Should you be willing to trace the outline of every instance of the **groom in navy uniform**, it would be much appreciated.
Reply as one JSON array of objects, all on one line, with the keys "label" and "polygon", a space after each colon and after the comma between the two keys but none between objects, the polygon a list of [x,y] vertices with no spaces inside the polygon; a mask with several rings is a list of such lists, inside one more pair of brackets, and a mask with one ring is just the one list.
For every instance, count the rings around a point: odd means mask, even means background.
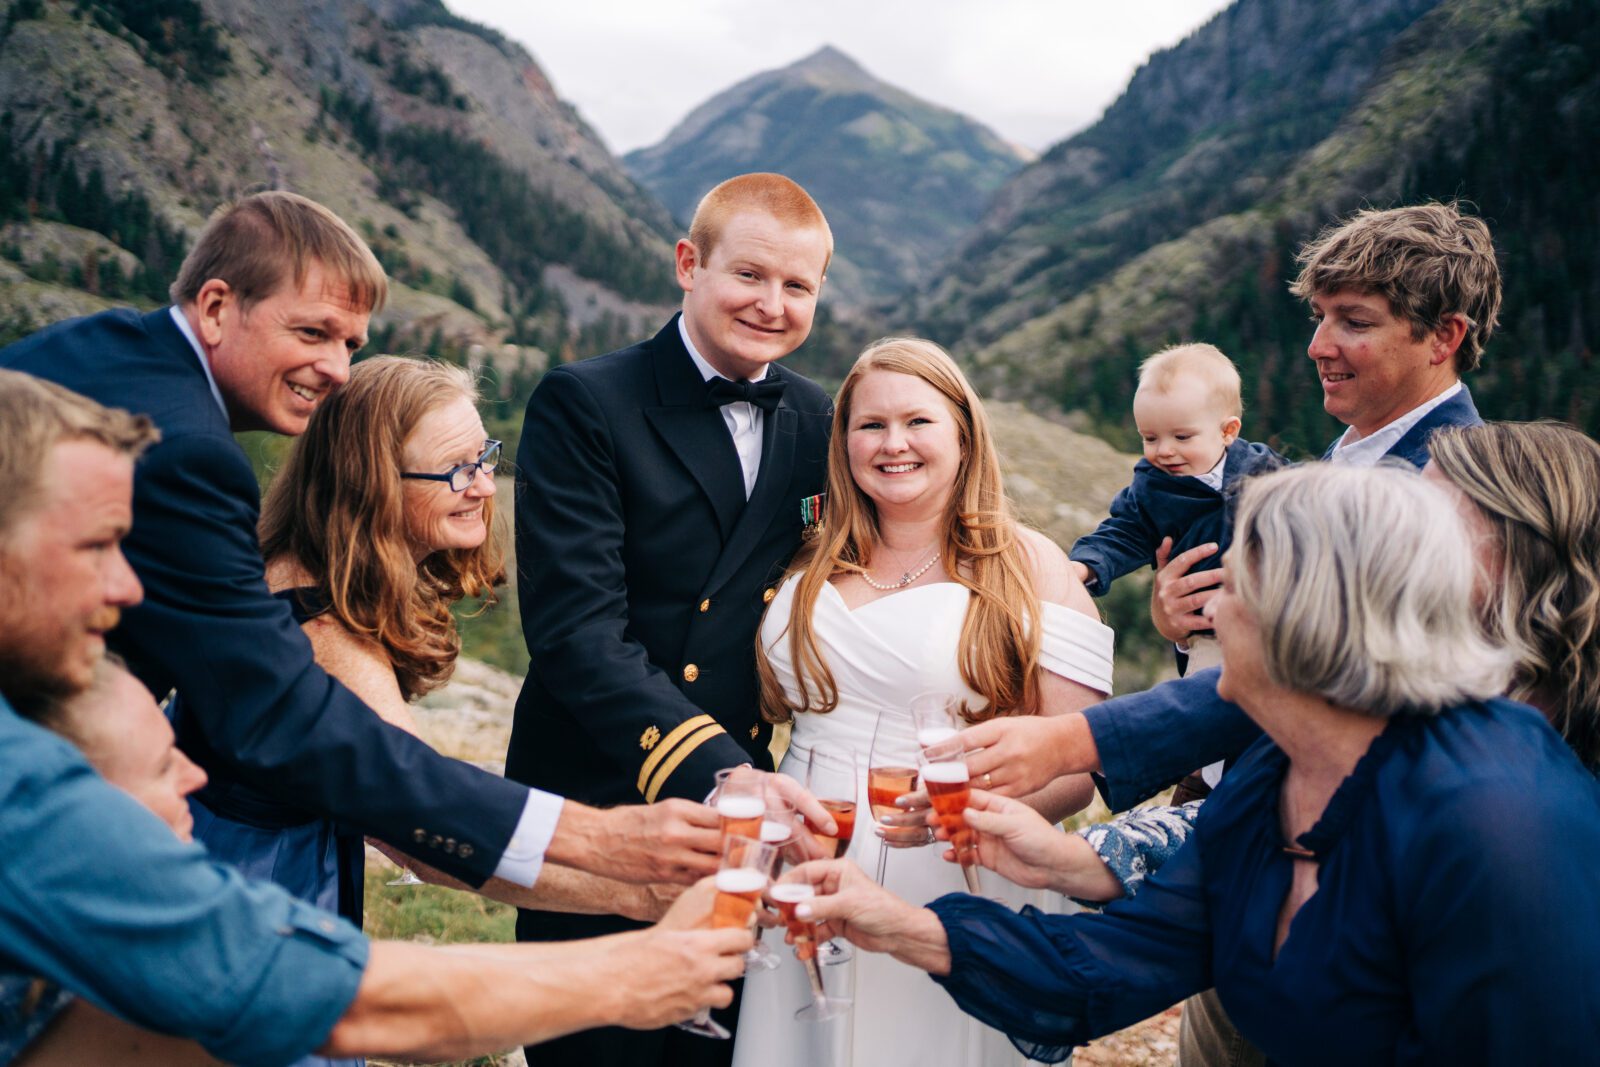
[{"label": "groom in navy uniform", "polygon": [[[547,373],[529,404],[517,459],[516,532],[520,606],[531,666],[516,708],[507,776],[598,805],[709,796],[716,770],[745,763],[770,771],[770,726],[760,719],[753,645],[762,610],[801,538],[803,511],[823,489],[832,404],[819,386],[777,364],[807,338],[832,250],[832,236],[821,211],[801,187],[778,174],[750,174],[727,180],[706,195],[674,257],[684,308],[650,341]],[[529,1064],[620,1065],[726,1063],[733,1044],[670,1030],[641,1033],[612,1029],[580,1034],[528,1050]],[[516,927],[522,940],[566,940],[631,928],[628,919],[523,911]],[[730,1026],[738,1004],[718,1016]]]}]

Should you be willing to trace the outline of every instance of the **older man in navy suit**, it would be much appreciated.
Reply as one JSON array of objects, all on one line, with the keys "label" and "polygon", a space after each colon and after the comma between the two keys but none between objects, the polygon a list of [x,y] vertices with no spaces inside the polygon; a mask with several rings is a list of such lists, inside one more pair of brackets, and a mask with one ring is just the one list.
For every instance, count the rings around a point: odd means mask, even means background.
[{"label": "older man in navy suit", "polygon": [[134,524],[124,549],[147,594],[108,639],[158,698],[176,689],[186,707],[180,744],[198,762],[321,817],[343,821],[475,886],[493,875],[531,886],[545,860],[633,881],[685,880],[714,868],[715,816],[697,804],[604,812],[505,780],[444,756],[382,720],[314,663],[309,643],[284,603],[268,594],[256,533],[260,494],[251,466],[232,435],[242,429],[299,435],[321,400],[346,380],[352,355],[366,343],[368,321],[388,291],[383,271],[362,240],[328,209],[288,192],[251,195],[217,212],[186,259],[172,290],[174,305],[146,314],[121,309],[58,324],[0,351],[0,365],[48,379],[100,402],[150,416],[162,434],[138,466],[134,484]]},{"label": "older man in navy suit", "polygon": [[[800,541],[804,506],[824,489],[831,404],[819,386],[777,365],[807,338],[833,247],[822,213],[801,187],[778,174],[750,174],[727,180],[706,195],[675,255],[676,279],[684,292],[682,313],[642,344],[556,369],[546,376],[530,402],[518,456],[517,533],[520,601],[531,666],[518,703],[507,763],[508,776],[598,804],[707,797],[717,770],[746,763],[770,771],[770,726],[760,718],[753,647],[763,607]],[[581,1034],[529,1050],[529,1064],[636,1065],[727,1062],[730,1044],[675,1031],[642,1033],[612,1030]],[[517,926],[523,940],[564,940],[630,928],[628,919],[524,911]],[[805,807],[815,804],[787,778],[772,777]]]}]

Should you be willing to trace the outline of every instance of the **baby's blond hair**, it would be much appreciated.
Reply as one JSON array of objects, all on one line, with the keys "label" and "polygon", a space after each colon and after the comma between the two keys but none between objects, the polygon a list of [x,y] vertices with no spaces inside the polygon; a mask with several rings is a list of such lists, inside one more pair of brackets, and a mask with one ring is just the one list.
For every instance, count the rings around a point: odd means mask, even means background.
[{"label": "baby's blond hair", "polygon": [[1233,362],[1215,346],[1203,343],[1189,343],[1168,347],[1145,359],[1139,367],[1139,390],[1169,392],[1180,377],[1191,374],[1206,385],[1206,401],[1225,416],[1242,417],[1242,387],[1241,378]]}]

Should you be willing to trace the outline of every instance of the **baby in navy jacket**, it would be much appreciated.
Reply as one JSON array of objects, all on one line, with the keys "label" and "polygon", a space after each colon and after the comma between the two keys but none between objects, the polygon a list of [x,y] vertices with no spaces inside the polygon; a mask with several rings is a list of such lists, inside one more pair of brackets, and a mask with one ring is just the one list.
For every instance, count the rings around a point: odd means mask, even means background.
[{"label": "baby in navy jacket", "polygon": [[1196,565],[1195,570],[1218,567],[1231,536],[1232,504],[1240,478],[1280,467],[1286,461],[1269,447],[1238,438],[1242,423],[1241,377],[1230,359],[1210,344],[1187,344],[1167,348],[1142,362],[1132,412],[1143,443],[1144,458],[1137,462],[1131,483],[1111,503],[1110,516],[1091,533],[1077,540],[1068,556],[1091,594],[1102,597],[1115,579],[1152,563],[1163,538],[1172,537],[1172,555],[1208,542],[1219,543],[1219,551]]}]

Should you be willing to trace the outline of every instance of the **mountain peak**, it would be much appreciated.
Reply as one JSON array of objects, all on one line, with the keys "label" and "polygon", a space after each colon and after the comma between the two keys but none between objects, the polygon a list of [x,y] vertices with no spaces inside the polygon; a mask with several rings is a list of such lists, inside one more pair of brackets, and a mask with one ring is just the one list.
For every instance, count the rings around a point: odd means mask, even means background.
[{"label": "mountain peak", "polygon": [[791,64],[787,71],[849,74],[866,74],[865,69],[854,59],[832,45],[824,45],[816,51]]},{"label": "mountain peak", "polygon": [[624,160],[634,174],[681,218],[688,218],[706,191],[730,175],[753,171],[777,171],[801,182],[823,208],[836,232],[850,234],[849,247],[833,260],[830,289],[836,306],[858,306],[896,294],[925,275],[983,210],[991,193],[1023,163],[1020,154],[984,126],[878,79],[843,52],[829,44],[785,67],[754,74],[696,108],[658,144],[632,152]]}]

